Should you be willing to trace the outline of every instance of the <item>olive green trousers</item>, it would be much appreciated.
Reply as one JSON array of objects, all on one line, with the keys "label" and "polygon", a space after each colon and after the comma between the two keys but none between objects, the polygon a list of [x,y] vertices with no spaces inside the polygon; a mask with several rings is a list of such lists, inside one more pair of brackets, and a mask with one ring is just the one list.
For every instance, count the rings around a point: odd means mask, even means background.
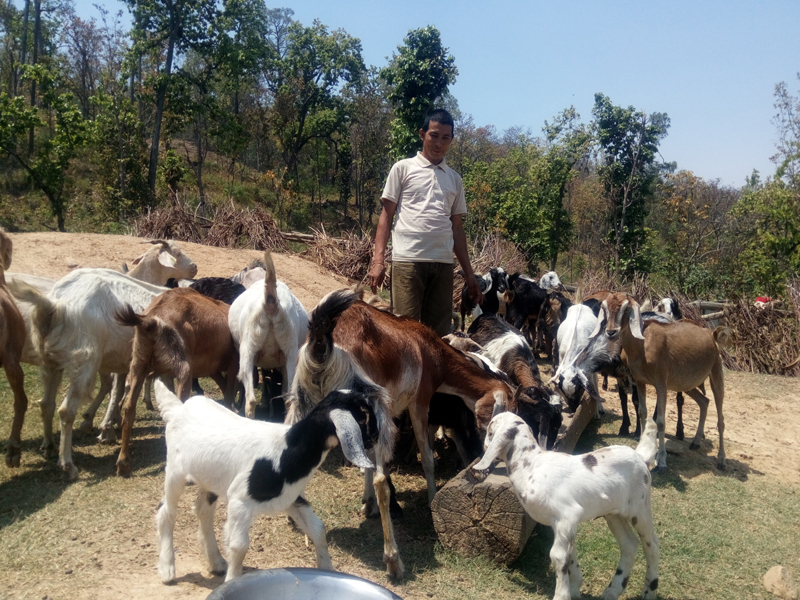
[{"label": "olive green trousers", "polygon": [[426,262],[393,262],[391,266],[391,289],[392,309],[395,314],[412,318],[429,326],[441,336],[448,335],[451,331],[453,308],[453,264]]}]

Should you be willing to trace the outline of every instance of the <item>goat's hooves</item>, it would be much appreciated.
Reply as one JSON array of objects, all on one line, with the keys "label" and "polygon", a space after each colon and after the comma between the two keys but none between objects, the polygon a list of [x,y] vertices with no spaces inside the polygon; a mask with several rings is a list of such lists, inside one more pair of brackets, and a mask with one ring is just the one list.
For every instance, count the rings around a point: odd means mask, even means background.
[{"label": "goat's hooves", "polygon": [[387,573],[392,579],[397,580],[402,580],[404,576],[404,566],[398,554],[393,559],[389,559],[384,557],[387,567]]},{"label": "goat's hooves", "polygon": [[64,479],[67,481],[75,481],[78,477],[78,470],[72,462],[63,465],[62,467]]},{"label": "goat's hooves", "polygon": [[630,435],[630,432],[629,427],[621,427],[617,435],[621,437],[625,436],[626,437]]},{"label": "goat's hooves", "polygon": [[100,434],[97,438],[99,442],[103,444],[112,445],[117,442],[117,438],[116,433],[112,427],[107,427],[102,429]]},{"label": "goat's hooves", "polygon": [[58,456],[58,451],[55,445],[51,444],[43,443],[40,448],[43,452],[45,458],[47,459],[54,458]]},{"label": "goat's hooves", "polygon": [[90,436],[93,432],[93,421],[88,419],[84,419],[79,427],[80,431]]},{"label": "goat's hooves", "polygon": [[651,473],[656,474],[665,474],[667,469],[666,470],[666,466],[656,466],[656,467],[652,469]]},{"label": "goat's hooves", "polygon": [[144,404],[146,409],[150,411],[154,411],[156,409],[155,408],[151,401],[144,400]]},{"label": "goat's hooves", "polygon": [[127,477],[126,478],[130,477],[132,471],[130,461],[127,459],[117,462],[117,476]]},{"label": "goat's hooves", "polygon": [[399,505],[395,507],[390,507],[390,515],[391,519],[395,520],[396,519],[401,519],[404,517],[404,513],[402,508]]},{"label": "goat's hooves", "polygon": [[696,450],[700,448],[700,444],[695,442],[692,442],[689,447],[690,450]]},{"label": "goat's hooves", "polygon": [[221,568],[217,568],[210,570],[210,574],[214,576],[221,577],[225,576],[227,571],[227,565],[226,565]]},{"label": "goat's hooves", "polygon": [[16,468],[20,467],[21,459],[21,447],[8,446],[5,460],[7,468]]},{"label": "goat's hooves", "polygon": [[718,462],[717,464],[717,468],[721,471],[725,471],[727,467],[725,462]]}]

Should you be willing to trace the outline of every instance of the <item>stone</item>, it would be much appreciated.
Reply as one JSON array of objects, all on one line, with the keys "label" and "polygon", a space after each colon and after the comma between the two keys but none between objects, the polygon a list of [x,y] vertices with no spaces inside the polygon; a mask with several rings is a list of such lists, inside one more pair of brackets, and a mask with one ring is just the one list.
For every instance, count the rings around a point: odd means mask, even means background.
[{"label": "stone", "polygon": [[787,568],[782,566],[774,566],[764,576],[763,582],[765,589],[783,600],[797,600],[798,596],[798,590],[793,578],[792,572]]}]

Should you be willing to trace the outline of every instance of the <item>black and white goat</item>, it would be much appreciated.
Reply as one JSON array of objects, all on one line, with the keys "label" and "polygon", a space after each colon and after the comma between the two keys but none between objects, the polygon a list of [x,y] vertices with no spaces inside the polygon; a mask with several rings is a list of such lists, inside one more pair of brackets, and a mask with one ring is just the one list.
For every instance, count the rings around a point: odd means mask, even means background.
[{"label": "black and white goat", "polygon": [[517,404],[517,413],[529,424],[540,443],[549,449],[555,442],[562,422],[560,397],[557,392],[551,393],[544,387],[534,355],[521,333],[496,315],[485,314],[478,317],[471,325],[468,331],[470,338],[481,347],[479,354],[487,358],[503,372],[507,374],[513,384],[522,388],[524,392]]},{"label": "black and white goat", "polygon": [[476,306],[470,296],[465,282],[461,295],[461,307],[460,312],[461,316],[460,329],[464,331],[465,315],[471,313],[474,318],[484,313],[491,314],[496,314],[505,310],[505,304],[508,298],[509,283],[507,274],[502,267],[492,268],[483,277],[475,275],[485,299],[482,305]]},{"label": "black and white goat", "polygon": [[649,418],[641,441],[635,450],[626,446],[611,446],[581,455],[544,451],[537,443],[531,431],[517,415],[501,413],[494,416],[487,430],[484,456],[470,471],[479,480],[485,479],[496,459],[505,461],[512,487],[523,508],[536,521],[551,527],[555,535],[550,557],[557,579],[554,600],[567,600],[581,598],[582,575],[578,563],[575,534],[580,523],[603,516],[620,547],[621,555],[617,570],[603,596],[603,600],[616,600],[624,592],[631,574],[640,539],[647,563],[642,599],[653,600],[657,597],[659,556],[658,539],[654,530],[651,503],[651,477],[649,469],[656,455],[656,423]]},{"label": "black and white goat", "polygon": [[[312,541],[316,551],[318,568],[332,569],[323,524],[303,497],[306,486],[331,449],[340,444],[347,459],[358,467],[370,469],[375,467],[364,452],[378,440],[378,424],[369,404],[361,394],[347,390],[332,392],[304,418],[292,426],[256,421],[237,416],[214,401],[201,396],[195,396],[183,403],[158,380],[155,385],[157,405],[166,424],[167,457],[164,496],[156,517],[159,546],[159,573],[164,584],[175,580],[173,533],[179,499],[188,481],[194,482],[198,487],[195,509],[199,522],[199,532],[211,572],[217,574],[225,573],[228,581],[242,574],[242,563],[250,542],[249,531],[256,515],[286,512]],[[227,499],[228,511],[225,533],[228,559],[227,564],[220,553],[214,532],[213,517],[218,498]]]}]

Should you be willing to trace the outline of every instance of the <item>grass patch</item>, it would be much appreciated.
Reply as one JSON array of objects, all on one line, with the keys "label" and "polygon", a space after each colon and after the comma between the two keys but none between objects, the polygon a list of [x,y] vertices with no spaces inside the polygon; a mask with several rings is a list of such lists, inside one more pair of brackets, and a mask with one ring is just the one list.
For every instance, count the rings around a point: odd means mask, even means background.
[{"label": "grass patch", "polygon": [[[0,470],[0,598],[100,598],[99,590],[123,573],[134,574],[137,583],[153,585],[149,598],[164,593],[154,568],[157,560],[153,515],[162,493],[165,448],[161,418],[140,406],[133,439],[134,473],[130,480],[114,476],[118,447],[98,445],[92,436],[75,433],[75,461],[81,472],[77,483],[64,483],[54,461],[43,459],[38,450],[42,438],[40,413],[35,400],[42,396],[37,369],[25,366],[26,388],[31,401],[23,433],[22,468]],[[683,456],[670,456],[668,474],[654,476],[653,507],[661,548],[659,598],[669,599],[771,599],[760,583],[764,573],[775,564],[782,564],[800,575],[800,558],[795,537],[800,528],[798,486],[784,486],[765,476],[715,473],[704,454],[691,451]],[[359,513],[362,484],[358,470],[341,466],[341,454],[334,451],[312,481],[307,496],[327,528],[334,567],[385,584],[405,599],[551,599],[555,581],[548,557],[553,535],[547,527],[537,527],[522,556],[509,567],[500,567],[485,559],[467,559],[442,548],[435,537],[420,466],[399,466],[393,476],[406,517],[396,522],[396,535],[408,575],[405,581],[395,586],[384,575],[380,521],[363,519]],[[245,560],[246,567],[314,566],[314,554],[283,516],[258,518],[251,532],[251,548]],[[580,526],[577,549],[585,577],[584,598],[598,598],[609,581],[618,560],[616,544],[602,518]],[[191,513],[192,487],[182,497],[176,532],[178,575],[197,578],[193,597],[202,598],[221,581],[202,573],[195,519]],[[634,444],[633,440],[616,437],[619,418],[609,413],[601,423],[590,426],[577,452],[613,443]],[[0,376],[0,431],[4,437],[10,431],[12,396],[4,377]],[[455,456],[440,446],[437,482],[441,487],[457,470]],[[640,550],[626,598],[637,598],[644,576],[644,558]],[[224,515],[224,506],[217,518],[219,539]],[[217,394],[213,383],[204,382],[204,388]]]}]

